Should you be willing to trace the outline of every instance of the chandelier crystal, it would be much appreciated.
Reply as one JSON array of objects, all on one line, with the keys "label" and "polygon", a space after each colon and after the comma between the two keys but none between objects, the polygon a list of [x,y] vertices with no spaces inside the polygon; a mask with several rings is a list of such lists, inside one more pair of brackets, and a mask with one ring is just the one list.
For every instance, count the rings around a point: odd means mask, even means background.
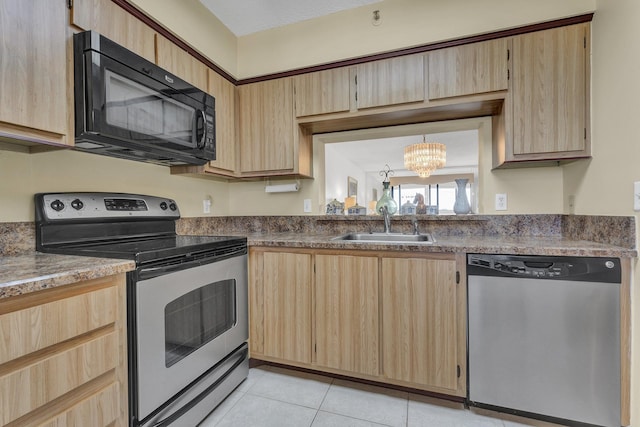
[{"label": "chandelier crystal", "polygon": [[424,135],[423,142],[410,145],[404,148],[404,164],[406,168],[415,172],[422,178],[429,177],[436,169],[444,167],[446,162],[446,146],[441,143],[427,143]]}]

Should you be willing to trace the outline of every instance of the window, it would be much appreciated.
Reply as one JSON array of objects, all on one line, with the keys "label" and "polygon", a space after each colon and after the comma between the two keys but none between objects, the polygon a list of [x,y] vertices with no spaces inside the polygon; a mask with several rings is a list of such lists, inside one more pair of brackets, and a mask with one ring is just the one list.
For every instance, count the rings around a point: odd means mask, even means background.
[{"label": "window", "polygon": [[[419,214],[454,214],[453,209],[456,197],[456,185],[454,181],[457,177],[453,177],[451,181],[432,184],[399,184],[392,187],[393,196],[399,207],[398,214],[409,214],[414,213],[410,211],[412,206],[416,208],[415,213]],[[466,190],[467,194],[467,199],[471,201],[471,186],[467,186]],[[418,206],[425,204],[422,209]],[[460,176],[461,179],[467,176]]]}]

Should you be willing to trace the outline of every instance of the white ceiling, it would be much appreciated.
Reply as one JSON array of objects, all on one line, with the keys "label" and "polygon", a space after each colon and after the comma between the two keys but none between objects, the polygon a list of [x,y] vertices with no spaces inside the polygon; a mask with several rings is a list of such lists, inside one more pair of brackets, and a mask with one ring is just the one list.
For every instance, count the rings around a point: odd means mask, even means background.
[{"label": "white ceiling", "polygon": [[[390,168],[396,172],[394,176],[415,175],[404,168],[404,147],[413,143],[422,142],[422,134],[421,135],[407,136],[335,143],[330,143],[332,153],[342,158],[347,158],[364,172],[375,173],[383,169],[385,164],[389,164]],[[426,135],[426,142],[439,142],[446,145],[446,167],[433,173],[433,174],[464,173],[471,173],[478,168],[478,130],[473,130],[430,134]]]},{"label": "white ceiling", "polygon": [[383,0],[254,0],[200,0],[219,20],[237,36],[241,36],[302,21],[327,15],[340,11],[375,3]]}]

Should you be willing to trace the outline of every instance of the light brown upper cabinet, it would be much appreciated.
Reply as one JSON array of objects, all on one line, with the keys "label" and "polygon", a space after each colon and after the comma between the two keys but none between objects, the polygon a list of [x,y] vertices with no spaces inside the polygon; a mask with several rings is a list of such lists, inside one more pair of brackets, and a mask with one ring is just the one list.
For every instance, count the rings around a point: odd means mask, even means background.
[{"label": "light brown upper cabinet", "polygon": [[428,68],[428,95],[430,100],[506,90],[508,89],[508,42],[506,38],[493,40],[431,51],[427,54]]},{"label": "light brown upper cabinet", "polygon": [[[539,160],[588,157],[590,153],[589,134],[589,70],[590,42],[589,23],[584,23],[521,35],[513,38],[512,73],[511,88],[506,103],[506,134],[505,161]],[[512,143],[508,143],[510,130]]]},{"label": "light brown upper cabinet", "polygon": [[155,33],[156,43],[156,56],[155,63],[169,72],[206,92],[208,88],[208,67],[181,48],[163,36]]},{"label": "light brown upper cabinet", "polygon": [[242,176],[298,175],[309,176],[311,172],[311,135],[304,132],[295,121],[293,90],[293,78],[283,78],[239,86],[239,133],[240,155],[240,171]]},{"label": "light brown upper cabinet", "polygon": [[233,176],[237,170],[236,159],[236,151],[237,146],[236,141],[236,89],[235,85],[209,68],[208,73],[208,92],[215,97],[216,135],[216,160],[209,162],[208,169],[213,170],[222,175],[228,175]]},{"label": "light brown upper cabinet", "polygon": [[357,108],[359,109],[425,101],[425,90],[424,55],[418,54],[365,63],[357,65],[356,73],[357,99]]},{"label": "light brown upper cabinet", "polygon": [[[201,166],[171,166],[171,174],[183,174],[201,177],[228,178],[236,178],[238,169],[237,160],[238,146],[236,136],[236,102],[237,94],[235,85],[214,71],[203,66],[208,77],[207,92],[215,97],[215,107],[216,159]],[[190,56],[192,60],[196,59]]]},{"label": "light brown upper cabinet", "polygon": [[381,276],[382,332],[382,355],[383,377],[401,382],[408,386],[454,395],[464,396],[466,392],[465,382],[458,373],[464,368],[466,355],[465,326],[464,308],[465,298],[458,291],[456,283],[456,263],[454,255],[447,256],[439,255],[440,259],[416,258],[382,258]]},{"label": "light brown upper cabinet", "polygon": [[349,111],[350,107],[350,69],[347,67],[333,69],[294,76],[296,117],[300,117],[314,115]]},{"label": "light brown upper cabinet", "polygon": [[316,348],[317,366],[373,376],[379,375],[379,353],[380,349],[379,330],[378,259],[372,256],[320,255],[316,256]]},{"label": "light brown upper cabinet", "polygon": [[83,30],[93,30],[99,33],[150,61],[155,62],[155,43],[154,38],[155,32],[151,28],[110,0],[74,0],[71,15],[71,23]]},{"label": "light brown upper cabinet", "polygon": [[73,138],[67,138],[67,79],[66,42],[67,10],[65,1],[37,0],[3,0],[0,4],[0,82],[0,138],[23,143],[39,143],[63,145],[73,143]]}]

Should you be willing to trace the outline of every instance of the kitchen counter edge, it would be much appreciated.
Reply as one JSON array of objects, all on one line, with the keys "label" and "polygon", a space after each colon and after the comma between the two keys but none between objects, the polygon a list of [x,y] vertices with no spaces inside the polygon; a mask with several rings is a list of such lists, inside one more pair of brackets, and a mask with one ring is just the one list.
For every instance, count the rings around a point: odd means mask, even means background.
[{"label": "kitchen counter edge", "polygon": [[336,234],[315,234],[303,235],[299,233],[253,233],[247,235],[249,247],[283,247],[305,249],[329,249],[338,250],[389,251],[433,253],[480,253],[526,255],[603,257],[636,258],[638,250],[583,240],[574,240],[558,237],[519,236],[515,237],[495,236],[435,236],[435,243],[419,243],[361,242],[332,240]]},{"label": "kitchen counter edge", "polygon": [[[390,251],[424,253],[481,253],[525,255],[636,258],[638,254],[637,250],[588,241],[553,237],[520,236],[516,237],[494,236],[435,236],[437,242],[430,244],[416,243],[362,242],[332,240],[336,234],[306,234],[288,232],[284,233],[259,233],[241,234],[247,237],[249,247],[274,247],[300,249],[354,250],[375,252]],[[135,270],[135,262],[127,260],[48,254],[34,252],[28,254],[5,256],[0,257],[0,299],[126,272]]]},{"label": "kitchen counter edge", "polygon": [[0,300],[6,298],[94,279],[127,272],[135,269],[135,262],[128,260],[111,259],[79,256],[48,254],[34,252],[30,253],[0,257]]}]

